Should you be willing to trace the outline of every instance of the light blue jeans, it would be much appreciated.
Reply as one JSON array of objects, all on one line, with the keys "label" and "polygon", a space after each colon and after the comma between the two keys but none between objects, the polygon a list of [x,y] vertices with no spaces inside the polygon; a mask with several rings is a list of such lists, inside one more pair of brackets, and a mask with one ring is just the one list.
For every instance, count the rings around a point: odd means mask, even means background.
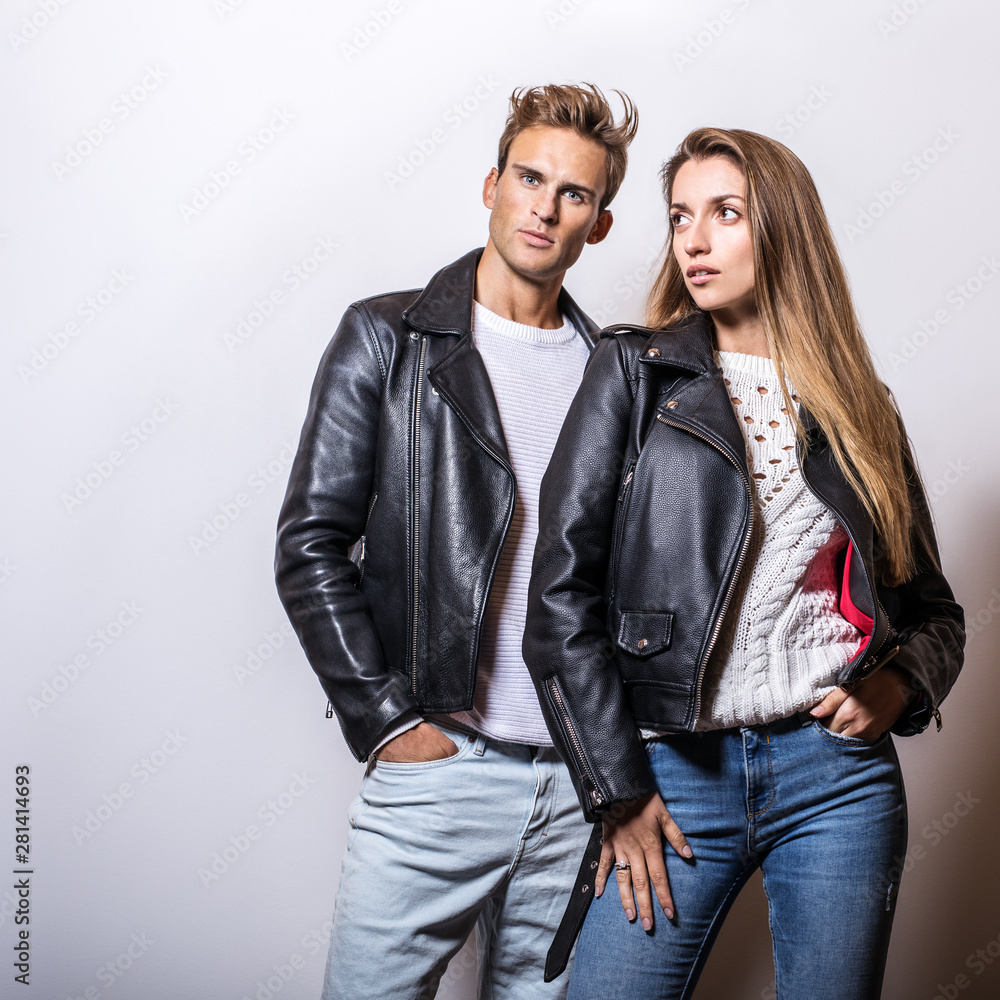
[{"label": "light blue jeans", "polygon": [[647,751],[663,800],[693,849],[694,858],[688,862],[666,846],[665,855],[676,917],[668,922],[654,899],[655,926],[648,934],[638,922],[627,923],[613,877],[590,909],[579,941],[569,989],[569,1000],[624,998],[640,1000],[688,1000],[727,912],[750,875],[760,866],[768,900],[778,1000],[878,1000],[906,843],[906,808],[898,760],[889,733],[872,742],[832,733],[819,722],[794,718],[775,724],[664,738],[647,742]]},{"label": "light blue jeans", "polygon": [[555,1000],[566,995],[567,975],[547,985],[543,980],[544,957],[566,906],[591,828],[584,820],[568,771],[554,750],[488,740],[438,726],[459,746],[456,756],[429,763],[372,763],[349,813],[351,828],[335,910],[323,1000],[406,1000],[433,997],[447,965],[475,926],[479,956],[480,997],[490,1000]]}]

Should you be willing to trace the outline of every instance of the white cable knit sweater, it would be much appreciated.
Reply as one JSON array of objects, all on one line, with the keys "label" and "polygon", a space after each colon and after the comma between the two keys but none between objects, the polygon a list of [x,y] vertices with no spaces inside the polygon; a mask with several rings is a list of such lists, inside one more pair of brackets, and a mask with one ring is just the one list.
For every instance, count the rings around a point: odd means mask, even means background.
[{"label": "white cable knit sweater", "polygon": [[705,672],[698,729],[705,730],[771,722],[812,706],[836,687],[836,675],[857,650],[865,636],[838,612],[837,558],[847,544],[847,535],[831,511],[807,489],[797,467],[794,426],[784,404],[776,369],[771,359],[730,352],[716,354],[746,438],[755,507],[754,525],[747,555],[721,632]]}]

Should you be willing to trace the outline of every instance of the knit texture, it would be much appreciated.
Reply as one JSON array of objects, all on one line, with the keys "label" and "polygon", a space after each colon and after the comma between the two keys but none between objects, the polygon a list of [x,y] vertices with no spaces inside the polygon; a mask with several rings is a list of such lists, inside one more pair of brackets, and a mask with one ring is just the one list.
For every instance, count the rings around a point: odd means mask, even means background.
[{"label": "knit texture", "polygon": [[543,329],[512,322],[475,303],[473,336],[492,383],[517,485],[517,501],[497,568],[482,627],[473,710],[454,714],[455,719],[494,739],[533,745],[552,745],[531,679],[521,653],[529,579],[538,525],[539,488],[566,414],[579,386],[590,351],[586,343],[568,319],[559,329]]},{"label": "knit texture", "polygon": [[706,670],[697,730],[705,730],[766,723],[811,707],[836,687],[836,676],[858,649],[865,636],[839,613],[838,558],[848,543],[846,533],[832,512],[805,485],[796,459],[794,425],[784,403],[777,372],[771,359],[730,352],[716,353],[736,413],[746,438],[755,514],[750,544],[724,623]]}]

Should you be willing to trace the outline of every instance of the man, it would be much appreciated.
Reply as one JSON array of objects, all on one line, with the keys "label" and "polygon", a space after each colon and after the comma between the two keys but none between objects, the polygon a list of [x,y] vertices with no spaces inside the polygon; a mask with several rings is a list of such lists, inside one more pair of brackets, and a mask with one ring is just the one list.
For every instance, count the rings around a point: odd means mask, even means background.
[{"label": "man", "polygon": [[637,119],[628,97],[619,123],[598,88],[552,85],[514,93],[495,168],[485,178],[482,201],[491,212],[487,245],[438,272],[423,290],[377,296],[350,306],[320,365],[279,522],[276,573],[280,595],[356,758],[370,762],[360,793],[350,809],[351,830],[335,911],[324,998],[432,998],[447,964],[476,925],[482,993],[497,998],[559,998],[569,977],[544,984],[543,962],[589,836],[567,770],[555,752],[520,650],[542,475],[596,339],[594,326],[562,288],[563,276],[587,245],[603,241],[613,221],[607,206],[621,183]]}]

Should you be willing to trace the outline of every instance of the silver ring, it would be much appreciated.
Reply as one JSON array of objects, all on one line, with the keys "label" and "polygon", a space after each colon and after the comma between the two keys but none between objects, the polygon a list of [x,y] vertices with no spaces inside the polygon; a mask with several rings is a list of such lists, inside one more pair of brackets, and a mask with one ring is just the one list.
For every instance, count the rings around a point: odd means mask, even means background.
[{"label": "silver ring", "polygon": [[626,862],[620,862],[616,861],[615,866],[616,870],[621,871],[626,871],[631,869],[630,863]]}]

